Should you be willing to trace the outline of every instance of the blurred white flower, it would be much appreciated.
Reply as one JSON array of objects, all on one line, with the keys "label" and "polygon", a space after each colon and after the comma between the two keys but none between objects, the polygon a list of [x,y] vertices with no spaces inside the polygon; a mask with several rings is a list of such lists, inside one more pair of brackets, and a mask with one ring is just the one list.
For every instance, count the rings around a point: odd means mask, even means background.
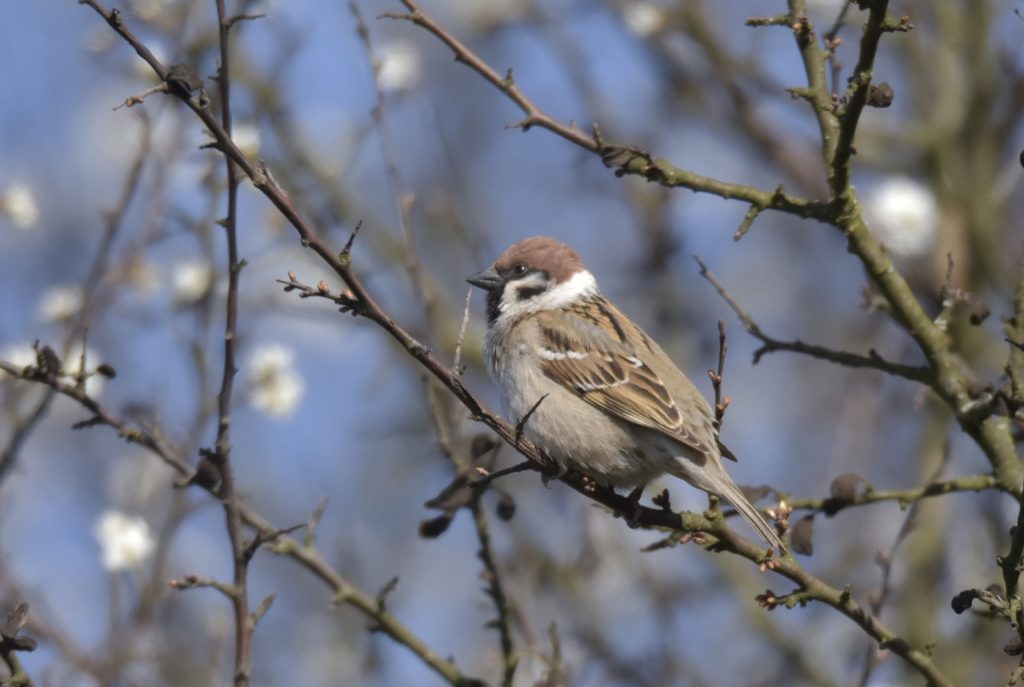
[{"label": "blurred white flower", "polygon": [[172,2],[172,0],[131,0],[130,4],[131,10],[136,16],[146,21],[152,21],[159,18],[162,13]]},{"label": "blurred white flower", "polygon": [[79,312],[82,306],[83,300],[83,295],[81,287],[74,285],[56,285],[43,292],[37,307],[38,316],[44,321],[50,322],[67,320]]},{"label": "blurred white flower", "polygon": [[[77,341],[62,361],[62,372],[73,379],[82,372],[83,353],[81,341]],[[96,373],[89,375],[85,382],[85,391],[91,398],[97,398],[103,390],[105,377]],[[93,349],[85,348],[85,368],[87,372],[94,371],[102,361]]]},{"label": "blurred white flower", "polygon": [[127,276],[128,282],[143,298],[148,298],[157,292],[161,285],[160,270],[157,264],[147,259],[134,259],[127,266]]},{"label": "blurred white flower", "polygon": [[16,367],[23,368],[36,365],[36,353],[31,343],[25,342],[18,344],[11,344],[0,350],[0,358]]},{"label": "blurred white flower", "polygon": [[304,382],[292,365],[294,358],[294,351],[279,344],[268,344],[253,351],[249,360],[249,379],[252,387],[250,403],[257,409],[273,417],[286,417],[292,414],[297,407],[304,393]]},{"label": "blurred white flower", "polygon": [[663,28],[665,23],[665,14],[661,8],[651,3],[637,0],[633,0],[626,3],[623,9],[623,20],[628,28],[637,36],[646,37],[653,35]]},{"label": "blurred white flower", "polygon": [[837,14],[842,8],[846,4],[851,0],[807,0],[806,5],[809,11],[832,12]]},{"label": "blurred white flower", "polygon": [[86,50],[93,53],[102,53],[109,49],[114,43],[116,35],[106,24],[102,25],[97,25],[90,29],[86,35],[84,43]]},{"label": "blurred white flower", "polygon": [[474,30],[478,32],[488,32],[510,22],[517,21],[525,12],[529,11],[528,5],[520,0],[449,0],[450,11],[451,15],[466,23]]},{"label": "blurred white flower", "polygon": [[[136,55],[133,59],[132,64],[133,70],[138,77],[151,81],[157,81],[159,77],[150,65],[144,60]],[[147,46],[155,58],[162,64],[168,66],[169,58],[168,52],[161,43],[154,41],[149,41]]]},{"label": "blurred white flower", "polygon": [[0,197],[0,209],[18,229],[30,229],[39,221],[40,212],[31,187],[25,183],[15,182],[8,186]]},{"label": "blurred white flower", "polygon": [[378,50],[377,79],[379,87],[384,92],[407,90],[413,87],[421,76],[421,65],[419,52],[411,43],[403,41],[398,41],[381,45]]},{"label": "blurred white flower", "polygon": [[872,232],[894,255],[906,258],[924,255],[932,246],[937,233],[938,213],[937,201],[931,189],[910,178],[898,176],[890,178],[865,197],[864,212]]},{"label": "blurred white flower", "polygon": [[254,123],[240,123],[234,126],[232,133],[232,140],[242,153],[248,157],[255,157],[259,154],[261,142],[260,132],[258,126]]},{"label": "blurred white flower", "polygon": [[94,534],[100,544],[103,567],[112,572],[140,568],[154,551],[155,543],[149,527],[143,518],[129,516],[117,511],[106,511],[97,520],[94,529]]},{"label": "blurred white flower", "polygon": [[174,297],[175,301],[181,304],[192,304],[202,299],[209,291],[213,282],[213,271],[211,266],[205,259],[194,259],[178,263],[173,269],[172,280]]}]

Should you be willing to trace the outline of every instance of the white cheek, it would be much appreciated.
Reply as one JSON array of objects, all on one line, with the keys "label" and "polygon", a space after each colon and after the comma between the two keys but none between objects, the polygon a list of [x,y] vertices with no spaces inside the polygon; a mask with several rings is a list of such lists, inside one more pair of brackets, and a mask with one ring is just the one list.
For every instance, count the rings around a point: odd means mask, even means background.
[{"label": "white cheek", "polygon": [[506,285],[498,309],[501,318],[512,320],[527,314],[566,307],[580,299],[600,293],[594,278],[589,272],[584,270],[577,273],[568,280],[526,300],[519,300],[520,289],[543,286],[543,281],[525,280],[519,283]]},{"label": "white cheek", "polygon": [[529,311],[529,301],[520,301],[520,290],[523,288],[529,288],[540,285],[540,281],[535,283],[533,280],[529,281],[507,284],[503,291],[501,301],[498,308],[499,313],[504,314],[510,312],[515,313]]}]

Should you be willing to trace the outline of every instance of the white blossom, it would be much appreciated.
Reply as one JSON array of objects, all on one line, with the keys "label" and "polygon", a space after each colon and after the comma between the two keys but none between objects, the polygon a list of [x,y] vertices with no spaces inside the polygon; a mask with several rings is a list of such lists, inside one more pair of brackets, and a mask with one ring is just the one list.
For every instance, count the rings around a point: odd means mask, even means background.
[{"label": "white blossom", "polygon": [[173,291],[175,301],[181,304],[192,304],[202,299],[209,291],[213,282],[213,271],[211,266],[206,260],[200,259],[182,261],[174,267],[172,277]]},{"label": "white blossom", "polygon": [[894,255],[906,258],[921,256],[932,247],[937,233],[938,215],[937,201],[931,189],[910,178],[898,176],[890,178],[866,196],[864,211],[872,232]]},{"label": "white blossom", "polygon": [[665,23],[665,13],[660,7],[648,2],[632,0],[624,5],[622,17],[627,27],[637,36],[646,37],[653,35],[663,28]]},{"label": "white blossom", "polygon": [[38,316],[45,322],[66,321],[79,312],[83,303],[83,295],[81,287],[74,285],[55,285],[43,292],[37,307]]},{"label": "white blossom", "polygon": [[258,126],[254,123],[239,123],[234,126],[232,133],[232,140],[245,156],[252,158],[259,154],[261,143],[260,132]]},{"label": "white blossom", "polygon": [[304,381],[293,367],[294,351],[279,344],[268,344],[253,351],[250,357],[248,374],[251,386],[251,404],[257,409],[272,417],[286,417],[292,414],[297,407],[304,393],[305,387]]},{"label": "white blossom", "polygon": [[147,298],[159,291],[161,285],[160,270],[157,264],[147,259],[132,260],[127,267],[128,282],[142,297]]},{"label": "white blossom", "polygon": [[105,25],[97,25],[90,29],[86,35],[84,44],[87,51],[98,54],[105,52],[115,43],[116,34],[110,30],[109,26]]},{"label": "white blossom", "polygon": [[[137,55],[133,57],[132,68],[135,74],[139,77],[148,81],[157,81],[159,77],[149,63]],[[154,41],[150,41],[147,46],[154,57],[162,64],[167,65],[170,61],[170,56],[166,48],[161,43]]]},{"label": "white blossom", "polygon": [[24,183],[16,182],[9,185],[0,196],[0,209],[9,219],[14,226],[21,229],[31,229],[39,220],[40,212],[31,187]]},{"label": "white blossom", "polygon": [[377,80],[380,89],[385,92],[398,91],[410,89],[418,82],[422,71],[419,53],[413,44],[403,41],[398,41],[382,45],[378,49]]},{"label": "white blossom", "polygon": [[31,343],[26,342],[18,344],[11,344],[0,350],[0,359],[22,369],[36,364],[36,353]]},{"label": "white blossom", "polygon": [[171,0],[131,0],[130,4],[131,10],[136,16],[146,21],[152,21],[158,19],[167,7],[171,4]]},{"label": "white blossom", "polygon": [[[105,378],[101,375],[93,372],[102,361],[92,348],[85,348],[85,372],[92,372],[85,381],[85,391],[91,398],[96,398],[102,393]],[[70,378],[75,378],[82,372],[83,352],[80,340],[70,350],[62,361],[62,372]]]},{"label": "white blossom", "polygon": [[503,25],[517,20],[529,11],[528,5],[518,0],[449,0],[450,11],[451,15],[457,17],[478,32],[488,32]]},{"label": "white blossom", "polygon": [[102,514],[95,523],[94,532],[102,551],[102,565],[109,571],[113,572],[140,568],[152,554],[155,548],[155,542],[149,527],[144,518],[129,516],[117,511],[110,510]]}]

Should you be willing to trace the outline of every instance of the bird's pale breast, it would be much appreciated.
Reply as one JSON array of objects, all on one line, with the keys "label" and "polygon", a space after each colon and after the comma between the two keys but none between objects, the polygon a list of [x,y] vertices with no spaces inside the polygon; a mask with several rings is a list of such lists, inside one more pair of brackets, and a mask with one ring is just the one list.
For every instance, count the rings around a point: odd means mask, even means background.
[{"label": "bird's pale breast", "polygon": [[[531,334],[527,331],[517,331],[513,337],[493,330],[488,337],[486,352],[489,371],[502,392],[506,413],[511,422],[518,422],[543,398],[524,426],[524,434],[562,467],[567,467],[581,472],[604,484],[616,486],[635,486],[643,484],[666,472],[675,458],[668,445],[675,442],[661,440],[651,441],[653,433],[613,417],[546,377],[541,370]],[[511,325],[529,327],[529,323]]]}]

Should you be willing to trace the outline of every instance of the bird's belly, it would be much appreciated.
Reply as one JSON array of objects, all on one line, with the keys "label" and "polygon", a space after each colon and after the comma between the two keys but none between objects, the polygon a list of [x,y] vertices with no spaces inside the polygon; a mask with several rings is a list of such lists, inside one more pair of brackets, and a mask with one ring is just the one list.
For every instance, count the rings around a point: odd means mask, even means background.
[{"label": "bird's belly", "polygon": [[553,382],[527,372],[516,376],[520,383],[513,387],[505,386],[509,391],[505,400],[510,420],[518,423],[547,394],[525,422],[523,433],[561,467],[576,470],[605,485],[630,487],[642,485],[663,474],[674,459],[663,441],[649,441],[649,432],[611,416]]}]

